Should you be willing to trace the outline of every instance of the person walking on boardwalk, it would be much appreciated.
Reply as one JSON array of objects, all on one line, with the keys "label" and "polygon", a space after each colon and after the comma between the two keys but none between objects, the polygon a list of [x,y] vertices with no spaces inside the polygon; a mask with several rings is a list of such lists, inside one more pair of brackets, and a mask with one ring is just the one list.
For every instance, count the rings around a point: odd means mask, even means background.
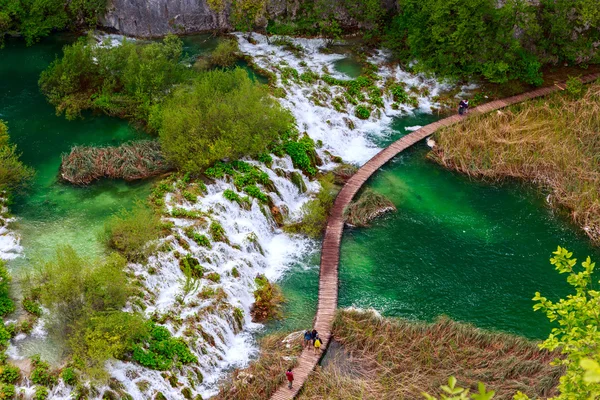
[{"label": "person walking on boardwalk", "polygon": [[316,329],[313,329],[313,330],[311,334],[311,340],[313,345],[314,343],[314,342],[317,336],[318,336],[318,331],[317,333]]},{"label": "person walking on boardwalk", "polygon": [[317,354],[320,352],[321,345],[322,343],[320,337],[317,335],[314,341],[314,353]]},{"label": "person walking on boardwalk", "polygon": [[306,330],[304,334],[303,345],[304,348],[306,348],[312,340],[312,333],[308,330]]},{"label": "person walking on boardwalk", "polygon": [[292,388],[294,377],[293,373],[290,367],[288,369],[285,374],[288,381],[288,387],[291,391]]},{"label": "person walking on boardwalk", "polygon": [[467,112],[469,107],[469,103],[468,100],[461,100],[459,104],[459,108],[458,109],[459,115],[463,115]]}]

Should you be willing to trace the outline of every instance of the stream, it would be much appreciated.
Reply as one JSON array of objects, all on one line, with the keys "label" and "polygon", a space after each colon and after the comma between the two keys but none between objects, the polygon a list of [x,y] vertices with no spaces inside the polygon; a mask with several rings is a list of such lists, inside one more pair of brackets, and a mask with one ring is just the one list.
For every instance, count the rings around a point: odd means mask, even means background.
[{"label": "stream", "polygon": [[[540,193],[524,185],[510,184],[498,186],[473,181],[439,167],[426,159],[427,149],[422,143],[395,158],[372,178],[367,186],[388,196],[399,210],[374,222],[370,228],[344,230],[340,268],[340,307],[373,308],[385,315],[429,321],[442,314],[483,327],[542,339],[551,329],[544,315],[533,312],[531,299],[537,290],[552,299],[566,295],[568,286],[548,262],[551,252],[560,244],[582,258],[599,254],[565,217],[552,214]],[[18,145],[23,161],[37,170],[36,178],[26,194],[17,196],[10,210],[18,218],[14,230],[21,236],[21,256],[8,262],[16,279],[36,261],[51,257],[57,245],[71,244],[82,256],[101,257],[106,253],[99,237],[106,219],[122,207],[129,207],[149,195],[152,182],[101,181],[86,187],[69,186],[57,180],[61,155],[75,145],[114,145],[146,136],[124,121],[85,112],[83,119],[68,121],[56,113],[37,88],[39,75],[76,37],[62,34],[52,36],[29,48],[20,40],[9,39],[0,53],[0,118],[7,121],[12,140]],[[213,251],[214,267],[223,277],[223,286],[233,304],[247,311],[253,301],[248,289],[257,270],[242,271],[241,283],[225,275],[234,266],[256,268],[271,279],[278,279],[285,293],[284,319],[261,326],[250,322],[247,315],[242,335],[231,330],[223,316],[214,317],[204,328],[217,331],[218,348],[205,355],[205,386],[198,390],[204,396],[212,394],[219,377],[229,368],[246,365],[256,349],[255,339],[246,332],[257,334],[279,330],[297,330],[309,328],[317,306],[319,247],[316,242],[287,235],[273,228],[257,208],[247,212],[227,203],[215,215],[235,243],[242,243],[250,232],[254,232],[265,254],[218,244]],[[322,141],[325,149],[359,166],[384,147],[405,134],[438,118],[430,112],[431,98],[442,87],[434,82],[414,78],[399,70],[381,72],[431,88],[431,94],[419,98],[420,106],[417,110],[392,111],[388,100],[381,118],[362,121],[353,117],[356,129],[345,129],[346,114],[309,102],[310,85],[292,84],[281,104],[293,111],[301,130],[306,130],[313,139]],[[317,40],[296,39],[307,51],[304,61],[258,36],[256,46],[239,37],[241,49],[265,69],[283,63],[301,70],[308,67],[316,71],[327,67],[336,78],[349,79],[360,75],[360,64],[344,54],[320,54],[316,49],[323,44]],[[146,276],[150,288],[156,288],[158,300],[153,309],[166,310],[173,306],[179,283],[167,281],[182,275],[175,261],[165,256],[151,262],[164,267],[164,275]],[[35,334],[16,344],[18,357],[40,353],[45,360],[60,363],[61,351]],[[280,193],[279,204],[286,204],[296,218],[303,203],[309,199],[308,194],[300,194],[290,182],[268,171]],[[206,35],[184,37],[185,49],[189,54],[203,54],[216,46],[217,40]],[[225,182],[217,182],[199,206],[219,209],[223,191],[229,187]],[[120,381],[127,381],[128,366],[116,365],[114,374]],[[288,158],[275,161],[285,171],[294,170]],[[126,388],[137,399],[145,396],[132,384]],[[170,390],[162,381],[150,390]],[[148,380],[162,380],[155,371],[147,375]],[[179,392],[171,391],[173,398],[180,398]],[[309,183],[309,192],[319,188]]]}]

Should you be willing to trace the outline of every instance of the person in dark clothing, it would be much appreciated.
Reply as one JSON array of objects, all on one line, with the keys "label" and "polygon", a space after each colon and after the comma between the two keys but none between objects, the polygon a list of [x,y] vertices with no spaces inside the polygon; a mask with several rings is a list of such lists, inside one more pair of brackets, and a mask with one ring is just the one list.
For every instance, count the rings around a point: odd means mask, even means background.
[{"label": "person in dark clothing", "polygon": [[461,100],[459,104],[459,108],[458,109],[459,115],[464,115],[467,111],[469,107],[469,103],[468,100]]},{"label": "person in dark clothing", "polygon": [[313,346],[314,344],[314,342],[318,335],[318,333],[314,328],[311,334],[311,338]]},{"label": "person in dark clothing", "polygon": [[294,378],[291,368],[289,368],[286,372],[285,374],[288,381],[288,388],[291,389],[292,389],[293,382]]},{"label": "person in dark clothing", "polygon": [[304,334],[303,347],[305,347],[306,348],[312,340],[312,334],[308,329]]}]

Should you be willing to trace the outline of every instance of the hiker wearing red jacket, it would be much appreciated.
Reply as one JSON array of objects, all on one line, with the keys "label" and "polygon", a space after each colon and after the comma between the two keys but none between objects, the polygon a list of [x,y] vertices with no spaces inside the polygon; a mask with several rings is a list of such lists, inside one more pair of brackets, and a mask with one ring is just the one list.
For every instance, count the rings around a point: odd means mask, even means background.
[{"label": "hiker wearing red jacket", "polygon": [[293,374],[291,369],[288,369],[285,374],[288,381],[288,385],[289,389],[292,389],[292,386],[294,378]]}]

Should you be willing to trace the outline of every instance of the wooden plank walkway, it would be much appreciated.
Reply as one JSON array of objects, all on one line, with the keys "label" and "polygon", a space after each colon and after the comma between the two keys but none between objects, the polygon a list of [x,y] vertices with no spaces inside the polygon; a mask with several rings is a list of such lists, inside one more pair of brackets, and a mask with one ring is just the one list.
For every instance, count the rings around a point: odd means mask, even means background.
[{"label": "wooden plank walkway", "polygon": [[[363,185],[377,170],[402,151],[429,136],[439,129],[456,123],[465,117],[453,115],[423,127],[403,137],[378,153],[358,170],[348,181],[338,194],[328,219],[327,226],[322,246],[319,285],[318,306],[314,326],[322,339],[323,343],[322,350],[326,351],[330,339],[334,315],[337,308],[338,288],[338,269],[340,246],[344,224],[343,212]],[[271,396],[271,400],[291,400],[298,394],[304,383],[319,361],[321,357],[313,354],[313,349],[309,347],[303,351],[299,359],[299,364],[293,371],[295,380],[291,391],[287,386],[287,381]],[[565,89],[564,83],[538,89],[518,95],[484,104],[471,110],[470,113],[485,113],[534,98],[543,96]],[[585,84],[600,78],[600,73],[595,73],[581,78]]]}]

